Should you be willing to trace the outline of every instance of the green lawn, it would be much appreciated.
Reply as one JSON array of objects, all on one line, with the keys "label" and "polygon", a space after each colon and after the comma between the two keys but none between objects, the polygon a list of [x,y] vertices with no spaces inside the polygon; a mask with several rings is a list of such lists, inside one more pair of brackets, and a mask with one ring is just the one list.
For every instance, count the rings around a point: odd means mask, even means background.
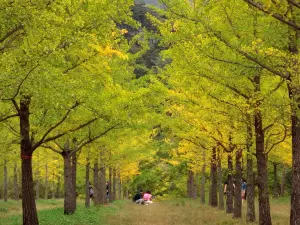
[{"label": "green lawn", "polygon": [[[85,208],[83,202],[79,202],[77,209],[75,214],[71,215],[63,215],[63,200],[37,200],[38,216],[40,225],[86,225],[105,224],[105,220],[108,215],[113,215],[120,207],[121,202],[117,202],[109,206]],[[0,201],[0,225],[18,225],[22,224],[21,209],[21,201],[17,202],[14,201],[10,201],[6,203]]]}]

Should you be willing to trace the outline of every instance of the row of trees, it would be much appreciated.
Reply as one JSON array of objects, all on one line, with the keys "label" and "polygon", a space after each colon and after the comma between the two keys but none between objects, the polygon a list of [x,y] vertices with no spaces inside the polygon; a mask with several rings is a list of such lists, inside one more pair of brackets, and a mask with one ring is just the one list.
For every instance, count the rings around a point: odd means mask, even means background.
[{"label": "row of trees", "polygon": [[[226,211],[236,217],[241,217],[241,201],[240,188],[236,188],[236,196],[232,195],[234,182],[236,187],[240,187],[242,175],[247,179],[248,189],[247,218],[250,222],[255,220],[254,205],[254,187],[258,186],[259,216],[259,224],[272,224],[270,212],[268,173],[268,161],[274,164],[274,175],[276,173],[278,161],[283,165],[292,167],[291,207],[290,224],[297,224],[299,220],[299,154],[299,52],[299,17],[300,9],[297,1],[209,1],[195,0],[191,1],[163,0],[164,8],[157,11],[165,17],[163,21],[150,16],[153,23],[158,27],[161,45],[168,48],[163,53],[163,57],[172,59],[171,63],[159,72],[159,77],[169,93],[165,97],[165,120],[162,126],[169,143],[178,143],[169,152],[169,163],[175,165],[186,164],[189,171],[187,190],[192,194],[194,173],[206,174],[206,169],[210,166],[211,194],[211,206],[217,206],[222,199],[221,183],[216,181],[222,176],[221,165],[227,164],[228,193],[226,200]],[[247,165],[242,172],[242,161]],[[235,198],[235,208],[233,212],[233,198]],[[277,184],[277,174],[274,178]],[[216,192],[220,193],[219,199]]]},{"label": "row of trees", "polygon": [[[109,180],[114,191],[117,183],[125,184],[141,169],[142,175],[136,177],[132,185],[136,187],[144,184],[160,193],[187,191],[190,197],[195,197],[195,177],[201,177],[201,202],[205,201],[205,178],[210,177],[210,205],[223,207],[223,192],[221,182],[225,165],[228,184],[225,212],[232,213],[236,218],[241,217],[241,195],[238,187],[233,197],[233,183],[240,188],[242,175],[248,179],[247,221],[254,221],[254,187],[258,186],[259,224],[272,224],[270,215],[268,161],[275,165],[279,162],[286,167],[292,166],[291,209],[290,224],[298,224],[300,207],[299,176],[299,83],[299,5],[295,0],[277,1],[220,0],[202,1],[161,0],[165,6],[157,10],[157,16],[147,15],[152,22],[154,34],[144,33],[126,40],[124,36],[128,30],[118,28],[117,24],[125,24],[136,27],[137,23],[131,17],[132,1],[80,1],[72,4],[68,1],[52,2],[26,2],[21,1],[4,1],[0,3],[0,15],[3,22],[0,37],[0,65],[3,75],[0,83],[1,103],[0,117],[2,154],[12,159],[17,155],[16,146],[21,148],[23,224],[38,224],[34,196],[33,170],[46,163],[31,157],[48,157],[47,162],[57,159],[64,171],[65,214],[74,213],[76,206],[76,175],[80,164],[87,167],[82,177],[86,192],[92,169],[97,205],[105,202],[105,182]],[[159,50],[165,49],[161,54],[165,61],[159,59],[154,62],[154,73],[141,65],[135,67],[137,59],[149,50],[143,40],[148,35]],[[143,67],[143,76],[136,80],[133,72]],[[154,181],[157,177],[166,184],[160,187]],[[181,173],[187,174],[187,182],[182,179]],[[132,47],[132,43],[141,50],[136,52]],[[118,176],[122,182],[116,182]]]},{"label": "row of trees", "polygon": [[[104,195],[106,176],[112,185],[113,200],[117,195],[116,190],[122,190],[115,185],[123,183],[126,189],[126,181],[136,175],[139,161],[153,150],[145,147],[149,141],[152,127],[160,117],[155,110],[160,101],[157,97],[162,91],[156,79],[146,76],[137,80],[134,75],[135,61],[144,53],[129,54],[132,44],[146,45],[141,38],[135,37],[129,42],[124,36],[128,30],[120,28],[123,23],[132,27],[138,27],[138,23],[131,17],[131,11],[134,1],[43,1],[7,1],[0,2],[1,29],[0,34],[0,66],[2,71],[0,85],[0,100],[1,154],[9,161],[3,168],[10,170],[12,165],[21,168],[21,173],[16,178],[16,185],[21,177],[21,191],[24,225],[37,225],[38,221],[35,198],[39,197],[40,183],[44,186],[44,196],[48,198],[50,185],[56,186],[57,196],[63,184],[65,214],[72,214],[76,210],[77,181],[77,170],[80,174],[80,185],[87,193],[89,180],[93,180],[96,195],[95,204],[103,204],[105,200]],[[45,177],[44,182],[40,181],[41,176]],[[21,165],[16,159],[21,157]],[[8,177],[5,175],[4,187]],[[89,176],[93,172],[93,179]],[[50,192],[54,193],[54,186]]]}]

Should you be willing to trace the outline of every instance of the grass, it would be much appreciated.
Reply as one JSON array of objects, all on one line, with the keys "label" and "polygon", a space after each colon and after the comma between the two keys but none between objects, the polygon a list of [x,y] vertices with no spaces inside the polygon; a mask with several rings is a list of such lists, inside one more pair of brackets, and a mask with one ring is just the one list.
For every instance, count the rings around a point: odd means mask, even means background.
[{"label": "grass", "polygon": [[[85,208],[83,202],[79,202],[76,213],[72,215],[63,215],[63,200],[41,200],[37,201],[38,213],[40,225],[126,225],[192,225],[196,224],[219,225],[247,225],[245,218],[246,206],[245,202],[243,205],[243,219],[232,219],[232,215],[226,214],[224,210],[213,209],[209,206],[200,204],[199,200],[177,199],[158,202],[148,205],[138,205],[128,201],[118,201],[108,206]],[[0,225],[18,225],[22,224],[21,209],[21,201],[10,201],[6,203],[0,201]],[[289,224],[289,198],[280,198],[278,199],[271,199],[271,212],[273,225],[285,225]],[[258,217],[258,213],[255,215]]]},{"label": "grass", "polygon": [[[198,200],[179,199],[175,200],[165,201],[146,206],[134,204],[125,204],[122,210],[119,210],[117,214],[108,217],[108,224],[111,225],[184,225],[225,225],[244,225],[248,224],[245,219],[246,209],[246,203],[243,204],[243,219],[233,219],[231,214],[226,214],[224,210],[213,209],[209,206],[200,204]],[[273,225],[289,225],[289,201],[288,197],[283,199],[271,199],[271,212]],[[258,221],[258,208],[256,203],[256,215]]]},{"label": "grass", "polygon": [[[122,202],[117,202],[109,206],[85,208],[83,202],[79,202],[75,214],[71,215],[63,215],[63,200],[38,200],[37,203],[39,223],[41,225],[90,225],[105,224],[105,220],[108,215],[113,215],[117,210],[121,208]],[[0,202],[0,209],[5,207],[9,211],[2,213],[0,210],[0,225],[18,225],[22,224],[22,219],[21,212],[22,214],[21,205],[21,201],[17,202],[13,201],[10,201],[6,203]]]}]

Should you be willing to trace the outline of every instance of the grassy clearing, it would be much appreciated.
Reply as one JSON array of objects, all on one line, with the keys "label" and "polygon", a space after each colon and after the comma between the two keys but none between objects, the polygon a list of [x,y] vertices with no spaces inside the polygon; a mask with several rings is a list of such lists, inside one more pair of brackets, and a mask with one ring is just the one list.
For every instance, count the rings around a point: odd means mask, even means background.
[{"label": "grassy clearing", "polygon": [[[39,200],[37,203],[40,225],[126,225],[193,225],[197,224],[214,225],[246,225],[245,217],[246,209],[246,204],[243,205],[243,219],[232,219],[232,215],[228,215],[222,210],[214,209],[209,206],[200,204],[198,200],[179,199],[177,200],[162,201],[149,205],[139,205],[135,204],[130,201],[118,201],[103,207],[93,207],[86,209],[83,202],[79,202],[76,213],[72,215],[63,215],[63,200]],[[18,225],[22,224],[21,209],[21,202],[10,201],[6,203],[0,201],[0,225]],[[271,209],[273,225],[289,225],[289,198],[280,199],[271,199]],[[256,215],[258,216],[258,211]]]},{"label": "grassy clearing", "polygon": [[[232,215],[226,214],[224,210],[213,209],[209,206],[200,204],[198,200],[178,199],[180,200],[165,201],[146,206],[134,204],[125,204],[122,209],[115,215],[108,217],[108,224],[113,225],[190,225],[205,225],[229,225],[247,224],[245,219],[246,209],[246,202],[243,206],[243,219],[232,219]],[[274,225],[289,225],[289,206],[286,199],[279,199],[277,200],[271,200],[271,210],[273,222]],[[257,219],[258,217],[258,209],[257,211]]]}]

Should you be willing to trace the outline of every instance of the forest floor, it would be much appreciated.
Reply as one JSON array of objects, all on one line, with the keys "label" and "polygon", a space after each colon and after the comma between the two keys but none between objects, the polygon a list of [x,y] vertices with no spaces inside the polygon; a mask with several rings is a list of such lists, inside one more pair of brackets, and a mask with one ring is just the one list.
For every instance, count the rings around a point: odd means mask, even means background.
[{"label": "forest floor", "polygon": [[[245,214],[242,219],[232,219],[232,215],[228,215],[222,210],[214,209],[208,206],[200,204],[198,200],[178,199],[180,200],[174,200],[155,202],[149,205],[139,205],[135,204],[130,201],[118,201],[103,207],[92,207],[88,209],[85,208],[83,202],[79,201],[76,213],[72,215],[63,215],[63,200],[41,200],[37,201],[37,206],[39,213],[39,217],[40,225],[126,225],[197,225],[201,224],[210,225],[231,225],[246,224]],[[0,200],[0,225],[18,225],[22,224],[21,211],[21,201],[9,201],[5,203]],[[289,198],[271,199],[271,209],[273,225],[282,225],[289,224]],[[246,212],[246,202],[243,205],[243,214]]]}]

